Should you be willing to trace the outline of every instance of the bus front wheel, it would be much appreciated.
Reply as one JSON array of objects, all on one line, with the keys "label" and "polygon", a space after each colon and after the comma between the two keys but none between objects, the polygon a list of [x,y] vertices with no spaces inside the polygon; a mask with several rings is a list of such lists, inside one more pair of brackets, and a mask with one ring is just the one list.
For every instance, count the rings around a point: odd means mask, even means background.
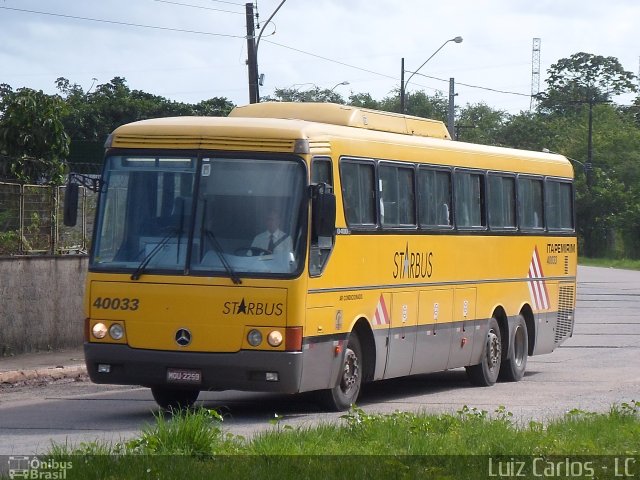
[{"label": "bus front wheel", "polygon": [[345,352],[339,382],[335,387],[320,392],[322,403],[329,409],[335,411],[341,411],[349,409],[357,400],[362,385],[363,363],[362,352],[360,342],[356,334],[351,332]]},{"label": "bus front wheel", "polygon": [[466,367],[467,374],[472,384],[479,386],[490,386],[496,383],[500,369],[502,350],[502,345],[500,331],[498,323],[495,318],[491,318],[489,322],[487,334],[480,363],[476,365]]},{"label": "bus front wheel", "polygon": [[165,410],[176,410],[187,409],[193,406],[199,395],[199,390],[187,390],[175,389],[164,387],[151,387],[151,391],[154,399],[159,406]]},{"label": "bus front wheel", "polygon": [[513,335],[509,354],[503,362],[500,368],[500,379],[507,381],[518,381],[523,378],[526,368],[528,352],[528,334],[525,319],[519,314],[513,326]]}]

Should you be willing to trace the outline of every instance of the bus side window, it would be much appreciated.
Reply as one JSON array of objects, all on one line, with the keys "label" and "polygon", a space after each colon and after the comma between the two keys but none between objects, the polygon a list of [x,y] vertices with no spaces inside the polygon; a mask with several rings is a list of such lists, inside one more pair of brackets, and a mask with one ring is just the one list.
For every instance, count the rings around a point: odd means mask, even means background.
[{"label": "bus side window", "polygon": [[412,167],[408,167],[396,165],[382,164],[378,168],[379,176],[380,216],[380,222],[383,227],[402,227],[415,225],[415,212],[414,171]]},{"label": "bus side window", "polygon": [[340,168],[343,202],[345,215],[348,226],[364,226],[375,227],[375,177],[374,164],[370,162],[341,161]]},{"label": "bus side window", "polygon": [[518,192],[519,225],[522,230],[538,230],[543,229],[543,195],[542,179],[534,178],[520,177],[518,180]]},{"label": "bus side window", "polygon": [[516,197],[515,188],[515,176],[500,175],[491,173],[488,178],[489,182],[488,200],[489,210],[489,221],[491,229],[514,229],[516,226],[516,212],[515,201]]},{"label": "bus side window", "polygon": [[450,171],[435,169],[421,166],[418,171],[418,175],[419,223],[422,228],[450,228],[452,225],[451,210],[452,201],[451,194],[451,175]]},{"label": "bus side window", "polygon": [[554,231],[565,230],[573,230],[573,195],[571,183],[567,182],[552,180],[547,180],[545,187],[545,203],[547,211],[547,228]]},{"label": "bus side window", "polygon": [[470,172],[458,171],[455,174],[456,221],[458,228],[478,228],[486,226],[486,220],[484,216],[484,179],[482,174]]},{"label": "bus side window", "polygon": [[333,184],[331,160],[329,157],[314,157],[311,168],[311,183],[314,184],[320,183],[324,183],[333,187]]}]

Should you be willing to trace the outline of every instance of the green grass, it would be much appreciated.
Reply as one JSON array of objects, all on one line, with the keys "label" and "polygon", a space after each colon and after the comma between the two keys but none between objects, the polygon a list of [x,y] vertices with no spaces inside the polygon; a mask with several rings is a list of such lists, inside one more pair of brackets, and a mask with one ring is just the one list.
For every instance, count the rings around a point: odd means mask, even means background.
[{"label": "green grass", "polygon": [[593,258],[579,257],[578,261],[579,265],[600,267],[611,268],[616,268],[634,270],[640,270],[640,260],[624,259]]},{"label": "green grass", "polygon": [[[530,467],[526,478],[538,478],[531,469],[532,459],[582,459],[613,468],[614,459],[605,455],[633,457],[636,478],[640,476],[640,401],[613,406],[607,414],[572,411],[562,418],[543,423],[533,421],[525,424],[513,420],[513,416],[502,407],[490,414],[486,411],[466,407],[454,414],[431,415],[400,412],[372,415],[357,407],[343,415],[341,423],[295,428],[284,424],[278,415],[272,422],[273,428],[250,439],[224,432],[221,416],[217,412],[205,409],[177,412],[173,415],[157,414],[155,423],[145,428],[138,437],[127,442],[111,444],[103,442],[84,443],[77,446],[54,444],[47,457],[59,463],[72,462],[72,468],[67,471],[66,478],[161,479],[222,478],[297,478],[487,478],[489,458],[494,462],[522,460]],[[592,476],[584,478],[608,478],[613,475]]]}]

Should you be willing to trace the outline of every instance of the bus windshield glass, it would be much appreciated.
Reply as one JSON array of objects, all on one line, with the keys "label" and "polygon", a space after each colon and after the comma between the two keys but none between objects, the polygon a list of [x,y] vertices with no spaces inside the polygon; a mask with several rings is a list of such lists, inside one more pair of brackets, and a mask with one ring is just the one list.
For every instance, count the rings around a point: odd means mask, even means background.
[{"label": "bus windshield glass", "polygon": [[112,156],[107,158],[91,267],[98,270],[131,271],[133,279],[147,273],[185,274],[227,276],[235,281],[243,276],[285,275],[290,276],[301,270],[304,248],[303,226],[305,171],[302,162],[277,159],[215,158],[136,156]]},{"label": "bus windshield glass", "polygon": [[204,158],[202,161],[195,215],[194,251],[191,260],[191,270],[223,273],[230,269],[238,275],[271,273],[291,275],[299,271],[303,257],[303,226],[305,172],[303,164],[295,161],[275,160]]}]

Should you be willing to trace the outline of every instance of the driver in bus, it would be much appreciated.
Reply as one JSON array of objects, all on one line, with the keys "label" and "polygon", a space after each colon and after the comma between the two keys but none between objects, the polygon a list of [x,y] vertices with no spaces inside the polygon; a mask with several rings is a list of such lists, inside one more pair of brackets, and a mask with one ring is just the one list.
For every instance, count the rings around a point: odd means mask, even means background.
[{"label": "driver in bus", "polygon": [[270,210],[267,215],[265,220],[266,226],[266,231],[257,234],[250,247],[262,250],[267,254],[282,253],[287,253],[292,251],[292,244],[291,237],[280,229],[280,215],[278,211],[274,210]]}]

